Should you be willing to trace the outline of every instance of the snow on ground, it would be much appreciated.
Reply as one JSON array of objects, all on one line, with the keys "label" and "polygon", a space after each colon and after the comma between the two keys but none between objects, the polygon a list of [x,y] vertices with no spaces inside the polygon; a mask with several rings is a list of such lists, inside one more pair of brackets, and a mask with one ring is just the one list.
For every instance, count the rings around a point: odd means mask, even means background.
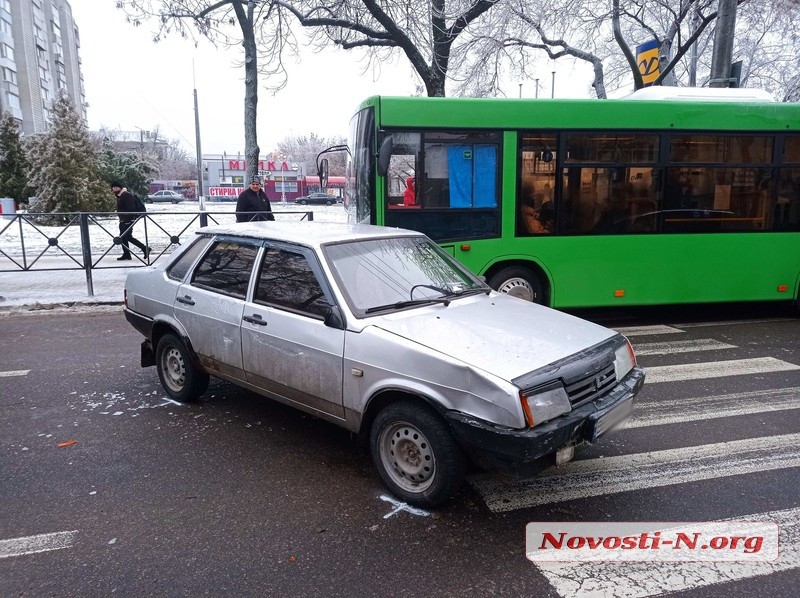
[{"label": "snow on ground", "polygon": [[[70,226],[34,226],[21,221],[0,218],[0,311],[17,313],[68,307],[72,309],[91,308],[108,305],[108,309],[118,309],[123,299],[124,280],[129,268],[144,266],[143,262],[136,260],[119,262],[115,259],[122,253],[112,239],[119,234],[117,216],[111,213],[91,218],[89,229],[92,265],[91,275],[93,294],[89,294],[86,272],[83,268],[80,231],[78,224]],[[172,236],[184,241],[200,228],[198,203],[187,202],[179,204],[148,204],[148,218],[136,224],[133,235],[153,248],[151,260],[164,259],[173,249]],[[301,220],[311,211],[315,221],[332,222],[346,222],[347,216],[342,205],[309,207],[292,204],[272,203],[277,220]],[[209,225],[235,222],[235,203],[207,203]],[[133,256],[141,257],[141,253],[132,245]]]}]

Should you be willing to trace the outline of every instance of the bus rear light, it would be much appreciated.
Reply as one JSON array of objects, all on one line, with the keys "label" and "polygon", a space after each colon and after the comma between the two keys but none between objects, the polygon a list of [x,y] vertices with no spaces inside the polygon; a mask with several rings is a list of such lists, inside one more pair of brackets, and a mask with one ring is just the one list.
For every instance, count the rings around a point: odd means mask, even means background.
[{"label": "bus rear light", "polygon": [[625,295],[625,291],[622,289],[618,289],[614,291],[614,297],[624,297]]},{"label": "bus rear light", "polygon": [[788,286],[786,285],[779,285],[778,284],[777,291],[781,293],[787,292],[788,288]]},{"label": "bus rear light", "polygon": [[459,248],[463,251],[470,251],[471,247],[471,245],[469,244],[462,244]]}]

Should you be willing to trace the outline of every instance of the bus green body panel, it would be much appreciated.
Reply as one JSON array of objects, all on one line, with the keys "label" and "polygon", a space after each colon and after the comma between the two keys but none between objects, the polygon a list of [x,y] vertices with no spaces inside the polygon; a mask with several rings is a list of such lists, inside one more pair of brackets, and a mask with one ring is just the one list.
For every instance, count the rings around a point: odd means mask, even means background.
[{"label": "bus green body panel", "polygon": [[[795,214],[784,231],[769,227],[779,193],[774,179],[780,169],[796,169],[795,181],[800,180],[800,163],[779,164],[774,156],[769,162],[739,165],[739,169],[769,172],[771,203],[733,225],[745,230],[693,231],[671,234],[662,227],[647,234],[563,234],[524,236],[519,233],[520,156],[523,131],[552,131],[554,136],[576,132],[630,131],[637,134],[702,135],[745,133],[772,137],[800,132],[800,104],[630,100],[553,100],[401,98],[373,96],[364,101],[358,110],[375,110],[371,153],[376,154],[385,131],[484,131],[497,133],[497,207],[499,222],[496,234],[437,239],[443,247],[479,275],[491,276],[503,268],[524,265],[532,267],[545,284],[547,303],[558,308],[620,306],[715,302],[800,300],[800,228]],[[370,222],[384,225],[393,211],[386,178],[372,171]],[[568,183],[566,171],[586,165],[565,160],[563,139],[554,176],[561,193]],[[666,145],[662,139],[658,159],[651,163],[652,172],[676,167],[664,154]],[[725,169],[725,161],[699,165],[712,173]],[[666,208],[663,178],[659,180],[659,209]],[[698,194],[694,197],[717,206],[718,197]]]},{"label": "bus green body panel", "polygon": [[[508,251],[508,244],[501,239],[469,242],[469,251],[460,250],[461,244],[455,244],[455,257],[478,273],[484,274],[497,264],[531,262],[539,265],[547,276],[550,287],[550,305],[560,308],[715,302],[789,300],[797,296],[800,279],[800,235],[793,233],[767,235],[739,234],[713,235],[649,235],[609,236],[604,238],[602,251],[598,252],[597,239],[590,237],[559,237],[518,239],[513,252]],[[780,256],[766,261],[763,256]]]}]

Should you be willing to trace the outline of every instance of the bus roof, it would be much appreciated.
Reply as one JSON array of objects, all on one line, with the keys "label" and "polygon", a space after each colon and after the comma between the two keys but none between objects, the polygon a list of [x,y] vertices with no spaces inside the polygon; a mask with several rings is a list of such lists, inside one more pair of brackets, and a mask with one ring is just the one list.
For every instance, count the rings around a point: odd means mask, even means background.
[{"label": "bus roof", "polygon": [[404,97],[376,96],[368,98],[360,105],[360,109],[375,106],[378,127],[441,128],[469,130],[482,129],[517,129],[564,130],[568,129],[663,130],[774,131],[800,131],[800,103],[767,102],[762,98],[749,101],[739,93],[739,98],[701,99],[695,98],[643,99],[632,102],[628,99],[543,99]]}]

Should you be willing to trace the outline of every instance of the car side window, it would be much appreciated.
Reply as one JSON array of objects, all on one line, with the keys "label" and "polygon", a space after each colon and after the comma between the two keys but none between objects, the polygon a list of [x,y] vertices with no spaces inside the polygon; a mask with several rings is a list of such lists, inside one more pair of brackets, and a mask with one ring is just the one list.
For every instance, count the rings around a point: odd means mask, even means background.
[{"label": "car side window", "polygon": [[267,249],[259,272],[254,295],[254,301],[259,304],[270,305],[316,316],[323,317],[330,305],[323,289],[306,256],[297,252],[272,247]]},{"label": "car side window", "polygon": [[171,279],[178,281],[183,281],[192,265],[208,245],[208,238],[204,237],[197,237],[187,250],[185,250],[175,263],[170,266],[167,271],[167,276]]},{"label": "car side window", "polygon": [[219,292],[229,296],[245,299],[253,266],[259,249],[257,245],[245,244],[232,241],[217,241],[199,263],[192,276],[191,285]]}]

